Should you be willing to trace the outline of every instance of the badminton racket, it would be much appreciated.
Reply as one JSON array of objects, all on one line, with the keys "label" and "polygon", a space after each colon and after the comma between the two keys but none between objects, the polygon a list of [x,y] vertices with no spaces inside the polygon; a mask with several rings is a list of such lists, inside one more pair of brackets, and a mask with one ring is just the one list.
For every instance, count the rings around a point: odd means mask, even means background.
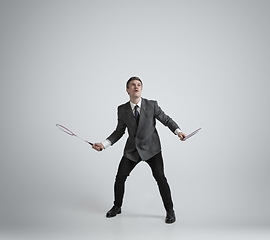
[{"label": "badminton racket", "polygon": [[[87,143],[91,145],[92,145],[94,144],[90,142],[81,138],[75,134],[70,130],[62,125],[58,124],[56,124],[57,127],[64,132],[71,136],[74,136]],[[102,151],[102,149],[99,150]]]},{"label": "badminton racket", "polygon": [[200,128],[196,130],[191,133],[184,138],[183,139],[182,141],[184,141],[193,136],[197,133],[198,133],[199,129],[200,130],[202,129]]}]

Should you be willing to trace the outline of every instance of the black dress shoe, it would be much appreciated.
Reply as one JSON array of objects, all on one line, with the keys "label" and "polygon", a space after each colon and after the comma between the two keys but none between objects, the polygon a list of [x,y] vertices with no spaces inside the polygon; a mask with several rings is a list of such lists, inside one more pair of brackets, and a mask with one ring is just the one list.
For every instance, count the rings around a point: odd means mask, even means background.
[{"label": "black dress shoe", "polygon": [[116,215],[121,213],[121,207],[115,206],[114,206],[107,212],[106,217],[109,218],[117,216]]},{"label": "black dress shoe", "polygon": [[169,224],[174,223],[176,220],[175,214],[174,210],[170,210],[168,211],[167,212],[166,218],[165,221],[168,225]]}]

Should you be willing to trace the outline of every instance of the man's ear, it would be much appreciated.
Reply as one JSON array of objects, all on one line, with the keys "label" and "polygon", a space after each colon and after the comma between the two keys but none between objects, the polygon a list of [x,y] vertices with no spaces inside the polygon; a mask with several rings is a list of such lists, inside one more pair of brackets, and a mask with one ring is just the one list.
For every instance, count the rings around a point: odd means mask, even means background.
[{"label": "man's ear", "polygon": [[126,90],[129,96],[128,89],[128,87]]}]

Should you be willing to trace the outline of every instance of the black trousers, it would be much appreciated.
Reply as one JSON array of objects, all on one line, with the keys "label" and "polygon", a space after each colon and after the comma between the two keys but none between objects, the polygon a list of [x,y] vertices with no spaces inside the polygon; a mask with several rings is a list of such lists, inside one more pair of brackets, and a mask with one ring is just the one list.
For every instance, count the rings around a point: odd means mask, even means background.
[{"label": "black trousers", "polygon": [[[145,162],[150,166],[153,176],[156,180],[163,203],[166,210],[167,211],[173,209],[173,205],[170,188],[164,173],[164,167],[163,160],[161,152]],[[123,202],[124,193],[125,187],[125,182],[127,178],[136,165],[142,161],[136,162],[132,161],[123,156],[120,162],[117,173],[114,186],[114,195],[115,199],[114,201],[114,205],[121,207]]]}]

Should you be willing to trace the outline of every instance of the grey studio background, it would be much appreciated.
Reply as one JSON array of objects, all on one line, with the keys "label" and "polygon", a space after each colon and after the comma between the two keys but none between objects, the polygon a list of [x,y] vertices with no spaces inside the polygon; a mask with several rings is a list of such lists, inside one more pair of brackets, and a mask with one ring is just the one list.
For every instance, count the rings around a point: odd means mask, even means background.
[{"label": "grey studio background", "polygon": [[[269,144],[270,101],[269,94],[269,56],[270,52],[269,17],[270,2],[260,0],[192,1],[107,1],[6,1],[0,0],[0,29],[1,33],[0,56],[1,97],[0,208],[0,239],[9,239],[199,239],[270,239]],[[112,205],[114,177],[121,157],[127,134],[114,146],[100,153],[92,150],[86,143],[66,135],[56,128],[55,123],[63,124],[85,139],[96,142],[103,141],[115,128],[117,120],[117,106],[129,100],[124,85],[132,75],[139,76],[144,82],[142,97],[157,100],[162,109],[176,121],[186,134],[202,126],[201,132],[186,142],[181,142],[163,125],[156,123],[162,142],[166,174],[172,190],[177,220],[174,225],[165,225],[164,220],[165,214],[156,184],[147,165],[141,162],[127,180],[126,194],[122,214],[113,219],[106,219],[105,214]]]}]

